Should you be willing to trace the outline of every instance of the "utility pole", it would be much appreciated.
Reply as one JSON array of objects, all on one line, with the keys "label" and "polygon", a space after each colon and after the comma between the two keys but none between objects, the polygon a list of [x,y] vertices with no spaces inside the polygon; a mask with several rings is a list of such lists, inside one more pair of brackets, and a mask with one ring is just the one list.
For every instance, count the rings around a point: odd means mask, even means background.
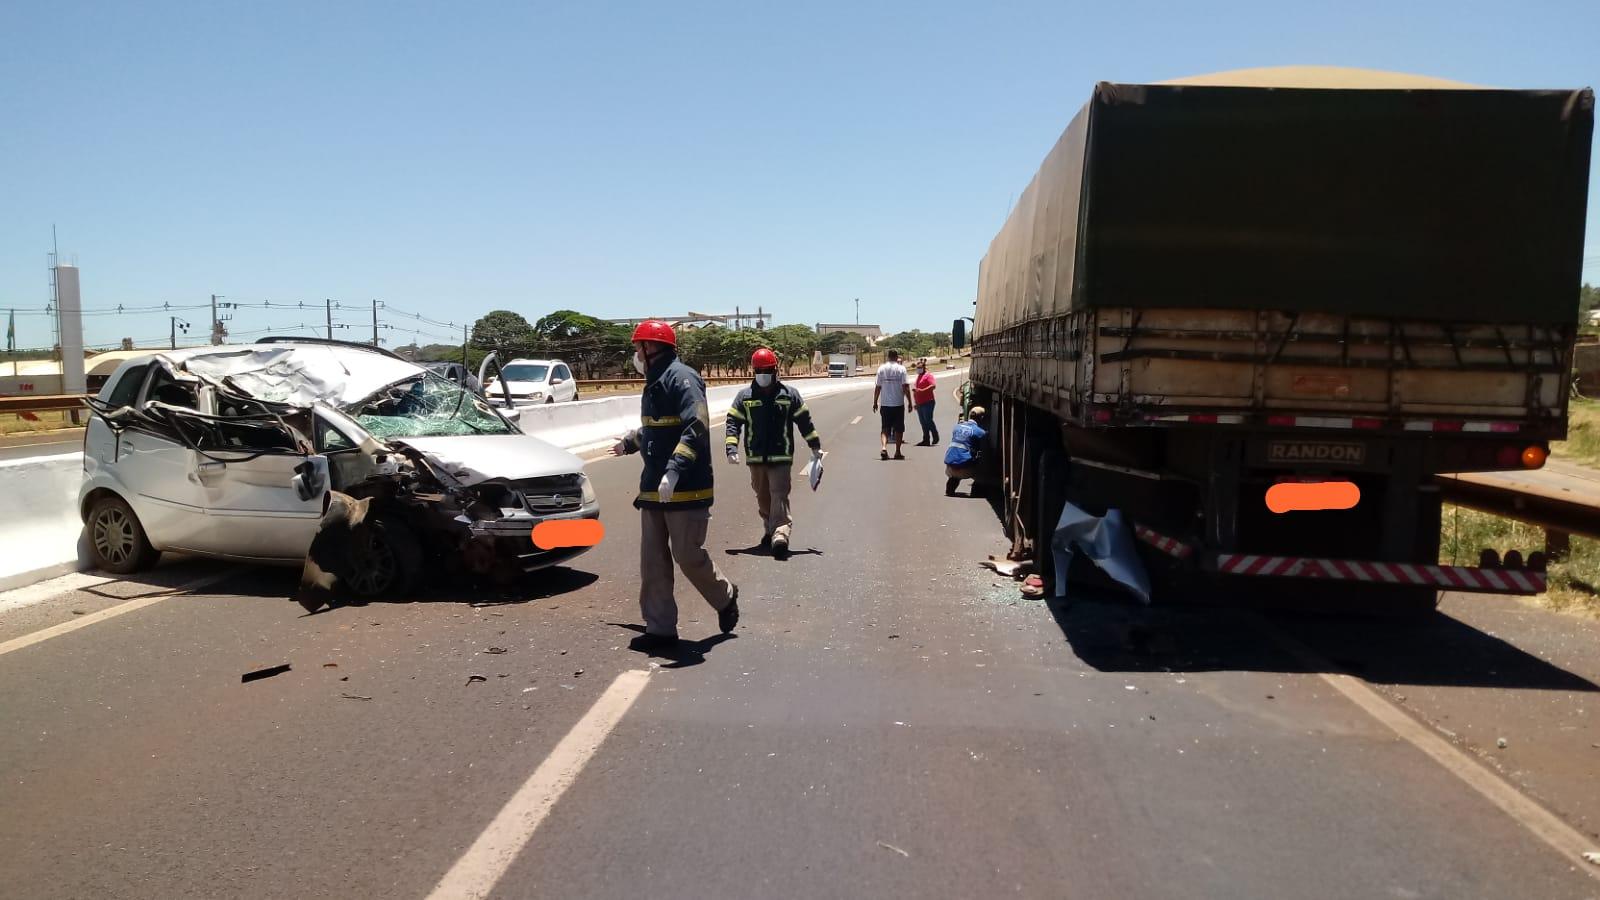
[{"label": "utility pole", "polygon": [[463,328],[462,350],[463,356],[462,363],[464,367],[470,367],[468,360],[468,325],[464,323]]},{"label": "utility pole", "polygon": [[860,325],[859,306],[860,302],[859,298],[855,298],[855,324]]},{"label": "utility pole", "polygon": [[211,298],[211,337],[210,341],[212,345],[217,345],[221,344],[220,335],[220,323],[218,319],[217,302],[218,296],[212,293]]},{"label": "utility pole", "polygon": [[377,348],[380,343],[379,335],[378,310],[380,303],[375,298],[372,302],[372,345]]},{"label": "utility pole", "polygon": [[333,336],[333,325],[331,317],[331,313],[332,303],[331,299],[325,298],[326,321],[327,333],[327,338],[331,340]]}]

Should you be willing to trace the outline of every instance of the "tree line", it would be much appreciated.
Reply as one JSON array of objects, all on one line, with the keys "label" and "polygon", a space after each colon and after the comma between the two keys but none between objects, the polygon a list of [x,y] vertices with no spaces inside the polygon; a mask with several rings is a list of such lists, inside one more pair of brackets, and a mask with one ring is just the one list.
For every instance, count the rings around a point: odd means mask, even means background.
[{"label": "tree line", "polygon": [[[497,310],[482,316],[472,327],[466,353],[467,366],[476,369],[487,352],[497,352],[502,360],[518,357],[558,358],[570,364],[581,379],[633,377],[631,328],[571,310],[559,310],[531,322],[513,311]],[[751,353],[763,346],[774,349],[786,374],[799,374],[810,370],[815,354],[880,352],[892,348],[909,357],[936,355],[948,351],[949,335],[911,330],[886,337],[872,349],[865,337],[852,333],[817,334],[810,326],[792,324],[763,329],[731,329],[715,324],[678,330],[678,352],[685,362],[707,375],[740,375],[748,372]],[[422,361],[460,361],[464,352],[460,345],[433,344],[398,348],[401,355]]]}]

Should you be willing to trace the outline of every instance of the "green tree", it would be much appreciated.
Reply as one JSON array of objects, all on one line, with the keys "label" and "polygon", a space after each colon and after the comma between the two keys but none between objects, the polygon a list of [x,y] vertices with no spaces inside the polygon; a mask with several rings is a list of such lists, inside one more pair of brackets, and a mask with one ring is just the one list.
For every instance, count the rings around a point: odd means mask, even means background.
[{"label": "green tree", "polygon": [[560,358],[577,368],[583,377],[596,378],[621,370],[631,353],[630,329],[572,310],[559,310],[540,318],[532,327],[534,352]]},{"label": "green tree", "polygon": [[497,352],[509,356],[524,355],[536,343],[533,328],[521,314],[505,310],[495,310],[480,318],[472,327],[470,344],[478,349]]},{"label": "green tree", "polygon": [[768,332],[768,337],[774,350],[778,355],[786,373],[791,373],[799,366],[809,366],[813,354],[818,348],[820,342],[818,336],[812,329],[802,325],[791,324],[775,327]]}]

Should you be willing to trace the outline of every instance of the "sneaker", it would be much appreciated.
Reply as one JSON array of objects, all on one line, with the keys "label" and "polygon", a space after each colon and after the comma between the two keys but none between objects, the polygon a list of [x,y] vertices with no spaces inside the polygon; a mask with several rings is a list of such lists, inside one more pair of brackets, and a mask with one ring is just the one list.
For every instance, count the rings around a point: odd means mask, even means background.
[{"label": "sneaker", "polygon": [[885,449],[880,451],[880,458],[883,460],[888,460],[889,456],[888,451]]},{"label": "sneaker", "polygon": [[896,460],[904,460],[905,458],[902,453],[897,451],[893,458]]},{"label": "sneaker", "polygon": [[773,540],[771,534],[764,534],[758,546],[759,549],[764,550],[769,550],[772,548]]},{"label": "sneaker", "polygon": [[739,590],[736,584],[733,588],[733,595],[728,605],[718,612],[718,623],[722,634],[729,634],[734,630],[739,620],[738,598]]},{"label": "sneaker", "polygon": [[956,491],[960,481],[960,479],[954,478],[948,478],[945,488],[945,495],[948,497],[952,497],[956,496]]},{"label": "sneaker", "polygon": [[913,446],[924,447],[932,446],[928,439],[926,438],[914,444]]},{"label": "sneaker", "polygon": [[781,537],[773,538],[772,545],[772,551],[775,558],[780,560],[787,559],[789,555],[789,544],[787,538]]},{"label": "sneaker", "polygon": [[936,435],[934,435],[931,442],[931,445],[938,445],[940,438]]}]

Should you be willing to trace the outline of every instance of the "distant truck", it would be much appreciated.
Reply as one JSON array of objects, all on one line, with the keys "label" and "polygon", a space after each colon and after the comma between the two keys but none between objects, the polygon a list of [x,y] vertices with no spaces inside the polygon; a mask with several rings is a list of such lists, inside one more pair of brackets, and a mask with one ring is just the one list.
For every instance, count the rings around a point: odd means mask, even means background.
[{"label": "distant truck", "polygon": [[856,356],[852,354],[837,353],[829,355],[828,368],[828,377],[851,377],[857,372]]},{"label": "distant truck", "polygon": [[[1438,566],[1441,503],[1436,473],[1537,468],[1566,429],[1568,386],[1576,330],[1594,109],[1594,92],[1484,90],[1433,79],[1354,70],[1296,68],[1246,71],[1159,84],[1099,84],[1033,177],[979,267],[971,374],[975,402],[989,408],[988,484],[1001,495],[1014,557],[1032,555],[1048,574],[1051,536],[1067,502],[1096,517],[1120,508],[1158,585],[1272,577],[1362,582],[1360,597],[1412,611],[1432,610],[1439,589],[1526,594],[1544,589],[1543,559],[1482,551],[1478,566]],[[966,323],[955,321],[956,347],[967,343]]]}]

